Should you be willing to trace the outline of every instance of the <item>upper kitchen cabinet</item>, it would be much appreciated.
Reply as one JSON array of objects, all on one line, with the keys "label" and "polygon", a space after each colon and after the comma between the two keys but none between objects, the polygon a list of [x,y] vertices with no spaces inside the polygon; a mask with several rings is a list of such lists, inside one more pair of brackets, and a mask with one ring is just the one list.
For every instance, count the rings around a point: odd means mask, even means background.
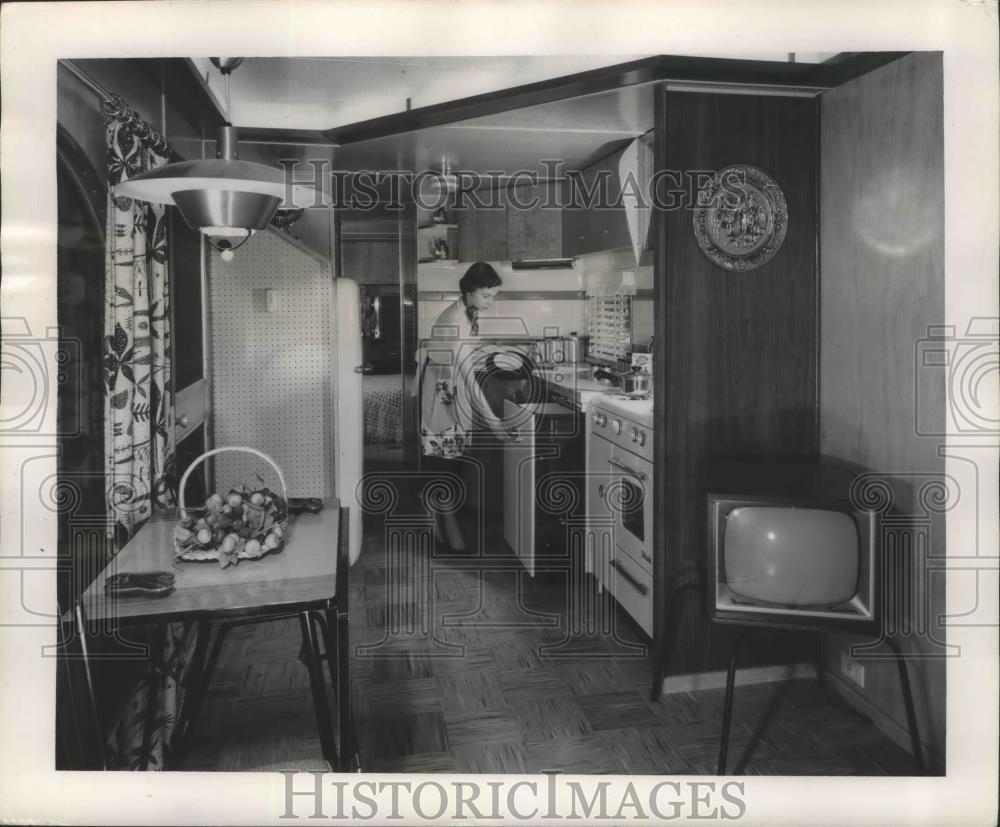
[{"label": "upper kitchen cabinet", "polygon": [[342,245],[342,275],[366,285],[381,284],[388,285],[399,284],[399,246],[397,240],[387,240],[354,238],[344,237]]},{"label": "upper kitchen cabinet", "polygon": [[345,211],[341,217],[339,235],[340,264],[338,275],[349,278],[363,285],[395,285],[399,284],[400,256],[398,218],[394,215],[356,211]]},{"label": "upper kitchen cabinet", "polygon": [[492,261],[549,258],[559,258],[562,254],[562,211],[557,208],[558,201],[555,183],[521,184],[508,190],[502,188],[480,195],[480,200],[489,206],[478,207],[471,204],[454,211],[458,229],[458,258],[463,261],[487,260]]},{"label": "upper kitchen cabinet", "polygon": [[462,261],[498,261],[507,259],[507,223],[506,204],[501,190],[490,193],[482,193],[479,199],[485,206],[478,206],[468,200],[464,206],[454,210],[454,218],[458,228],[458,259]]},{"label": "upper kitchen cabinet", "polygon": [[559,202],[556,183],[535,184],[514,187],[508,194],[507,227],[508,258],[512,260],[557,258],[562,256],[562,212],[557,206]]},{"label": "upper kitchen cabinet", "polygon": [[622,189],[619,173],[619,161],[624,150],[624,146],[577,172],[571,173],[563,183],[563,200],[568,206],[563,210],[562,245],[564,255],[573,256],[627,246],[630,242],[627,222],[621,200]]}]

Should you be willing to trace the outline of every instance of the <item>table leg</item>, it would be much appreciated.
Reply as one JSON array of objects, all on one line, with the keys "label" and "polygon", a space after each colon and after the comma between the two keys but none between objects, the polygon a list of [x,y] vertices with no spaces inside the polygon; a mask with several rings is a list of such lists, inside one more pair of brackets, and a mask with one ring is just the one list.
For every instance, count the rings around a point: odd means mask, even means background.
[{"label": "table leg", "polygon": [[309,675],[322,750],[324,759],[332,766],[336,766],[336,753],[325,683],[318,656],[317,641],[313,631],[310,612],[304,611],[299,616]]},{"label": "table leg", "polygon": [[102,770],[108,770],[104,742],[104,731],[98,709],[96,695],[89,657],[89,648],[87,642],[87,632],[82,601],[78,600],[75,605],[75,616],[78,634],[80,639],[82,659],[84,670],[88,704],[93,726],[97,736],[100,764]]},{"label": "table leg", "polygon": [[738,656],[743,645],[752,632],[750,628],[742,630],[733,645],[728,666],[719,754],[717,775],[725,775],[732,715],[732,711],[736,669]]},{"label": "table leg", "polygon": [[339,768],[341,772],[351,772],[354,759],[355,744],[351,706],[351,689],[349,673],[350,652],[348,619],[345,613],[335,610],[326,610],[326,622],[323,625],[329,673],[336,692],[339,731],[340,735],[339,754]]}]

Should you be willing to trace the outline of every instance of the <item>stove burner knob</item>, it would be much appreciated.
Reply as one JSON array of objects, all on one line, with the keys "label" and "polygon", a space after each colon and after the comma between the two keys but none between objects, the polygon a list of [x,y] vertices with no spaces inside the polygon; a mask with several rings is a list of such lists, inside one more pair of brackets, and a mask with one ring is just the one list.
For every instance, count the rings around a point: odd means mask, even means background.
[{"label": "stove burner knob", "polygon": [[639,430],[636,428],[632,428],[631,438],[633,442],[638,443],[639,439]]},{"label": "stove burner knob", "polygon": [[612,430],[616,436],[622,434],[622,423],[620,419],[616,419],[612,421]]},{"label": "stove burner knob", "polygon": [[637,441],[640,447],[645,446],[646,442],[646,436],[645,432],[641,431],[637,431]]},{"label": "stove burner knob", "polygon": [[605,415],[596,411],[593,415],[592,419],[595,425],[602,427],[606,425],[607,419]]}]

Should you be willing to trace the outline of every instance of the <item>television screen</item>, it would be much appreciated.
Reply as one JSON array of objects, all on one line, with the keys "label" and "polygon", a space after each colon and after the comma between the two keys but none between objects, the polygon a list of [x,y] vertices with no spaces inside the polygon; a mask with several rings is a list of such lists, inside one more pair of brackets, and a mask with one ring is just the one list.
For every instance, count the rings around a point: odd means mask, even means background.
[{"label": "television screen", "polygon": [[723,537],[725,581],[734,594],[748,599],[799,607],[826,606],[851,600],[858,592],[861,549],[858,528],[850,515],[840,511],[787,506],[747,505],[730,510],[726,517]]}]

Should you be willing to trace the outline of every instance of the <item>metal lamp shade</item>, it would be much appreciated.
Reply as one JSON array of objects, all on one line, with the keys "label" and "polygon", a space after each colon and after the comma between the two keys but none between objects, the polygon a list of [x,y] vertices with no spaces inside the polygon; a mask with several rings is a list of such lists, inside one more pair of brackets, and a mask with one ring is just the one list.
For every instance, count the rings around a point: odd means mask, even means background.
[{"label": "metal lamp shade", "polygon": [[190,227],[210,235],[231,236],[246,231],[245,239],[254,231],[266,228],[284,199],[290,198],[289,207],[305,207],[318,195],[312,187],[290,184],[281,170],[266,165],[237,160],[238,130],[228,124],[220,127],[217,142],[218,158],[177,162],[146,171],[116,185],[115,195],[156,203],[175,204]]},{"label": "metal lamp shade", "polygon": [[197,230],[210,227],[235,227],[256,230],[265,229],[281,203],[281,199],[277,196],[253,192],[226,190],[199,189],[173,192],[173,199],[190,228]]},{"label": "metal lamp shade", "polygon": [[[245,196],[270,196],[276,203],[271,215],[286,198],[292,198],[287,207],[311,206],[318,193],[310,186],[286,183],[283,171],[274,167],[246,161],[220,158],[172,163],[140,174],[115,186],[115,195],[156,203],[173,204],[181,206],[176,196],[181,193],[192,194],[199,191],[207,195],[224,196],[238,203]],[[250,197],[247,202],[256,203],[258,199]]]}]

